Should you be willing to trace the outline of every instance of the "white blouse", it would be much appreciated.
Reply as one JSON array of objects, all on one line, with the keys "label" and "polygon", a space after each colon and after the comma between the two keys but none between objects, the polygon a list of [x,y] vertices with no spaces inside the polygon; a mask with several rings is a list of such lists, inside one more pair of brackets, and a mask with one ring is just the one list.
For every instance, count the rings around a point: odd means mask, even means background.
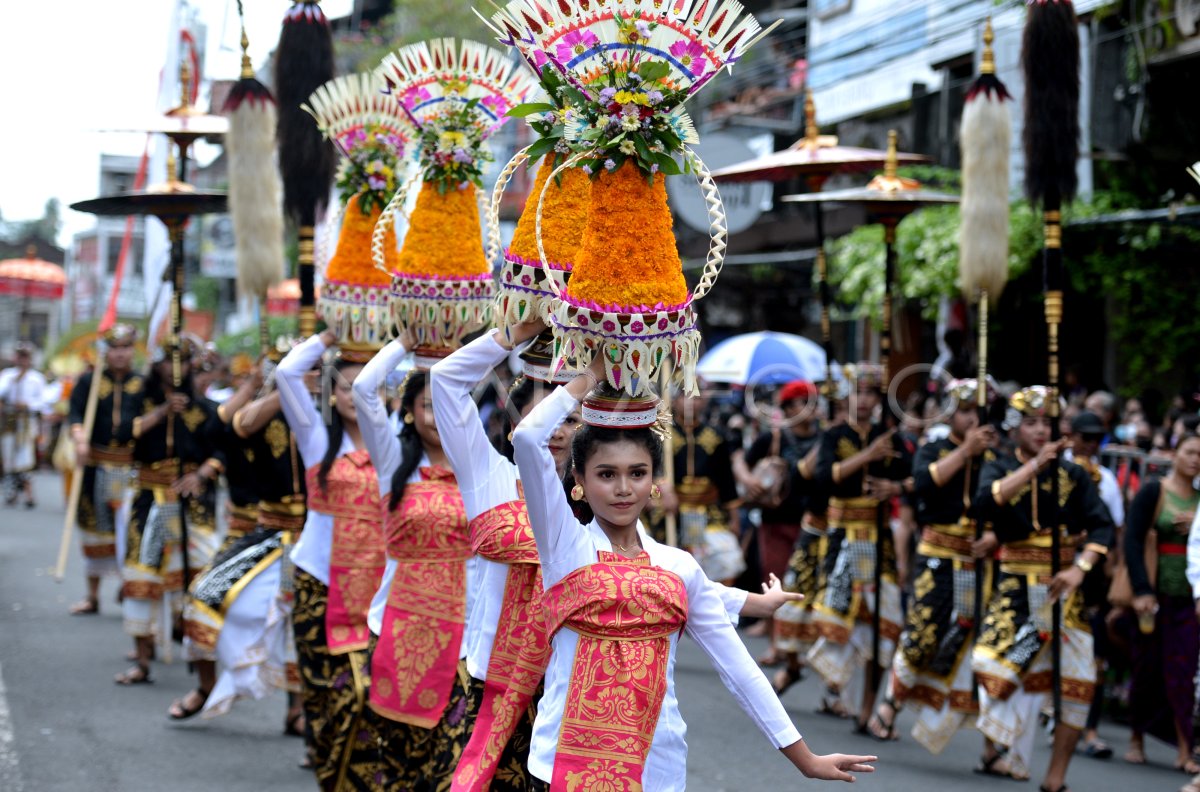
[{"label": "white blouse", "polygon": [[[541,558],[544,587],[549,588],[577,569],[595,563],[599,551],[613,552],[613,546],[595,520],[585,527],[572,514],[548,448],[548,439],[578,403],[561,387],[524,418],[514,434],[515,458],[522,474],[530,520]],[[717,588],[712,586],[694,558],[684,551],[660,544],[644,533],[640,539],[653,564],[680,576],[688,595],[688,614],[685,631],[705,653],[739,705],[778,749],[802,739],[773,690],[735,631]],[[534,727],[529,763],[530,772],[544,781],[551,780],[564,707],[578,640],[576,632],[562,628],[553,637],[553,651]],[[667,690],[642,776],[646,792],[674,792],[685,789],[687,747],[686,726],[680,714],[674,686],[674,671],[679,633],[671,635]]]},{"label": "white blouse", "polygon": [[[433,408],[444,451],[455,473],[469,521],[495,507],[518,498],[517,468],[493,447],[486,435],[472,392],[474,387],[508,356],[508,352],[496,342],[494,330],[463,347],[435,365],[431,372]],[[476,556],[478,590],[474,599],[474,610],[469,610],[468,627],[464,640],[468,672],[476,680],[485,680],[502,607],[508,572],[507,565]]]},{"label": "white blouse", "polygon": [[[329,444],[328,430],[304,382],[305,376],[320,359],[326,348],[319,335],[314,335],[296,347],[281,361],[276,370],[276,385],[280,394],[281,408],[295,440],[305,471],[321,463]],[[333,516],[308,508],[303,532],[291,551],[291,560],[299,568],[316,578],[324,585],[328,586],[333,525]],[[338,456],[354,451],[353,442],[348,434],[344,434]]]},{"label": "white blouse", "polygon": [[[387,510],[393,476],[402,461],[398,436],[393,430],[380,391],[388,375],[401,363],[408,351],[398,339],[389,343],[365,365],[353,383],[353,396],[362,437],[377,473],[383,508]],[[368,615],[368,628],[376,635],[380,634],[384,612],[395,572],[397,560],[388,555],[381,583],[373,598]],[[467,624],[459,657],[464,657],[477,587],[477,560],[473,557],[467,561],[466,600]],[[422,452],[422,459],[406,483],[420,481],[420,467],[430,465],[428,457]]]},{"label": "white blouse", "polygon": [[[496,340],[498,331],[493,330],[452,354],[434,366],[431,372],[434,411],[444,450],[454,470],[464,502],[468,520],[500,505],[518,499],[518,468],[496,450],[487,437],[476,405],[472,397],[472,389],[510,354]],[[502,608],[509,566],[477,556],[479,589],[465,639],[468,671],[476,680],[485,680]],[[735,625],[749,592],[714,583]]]}]

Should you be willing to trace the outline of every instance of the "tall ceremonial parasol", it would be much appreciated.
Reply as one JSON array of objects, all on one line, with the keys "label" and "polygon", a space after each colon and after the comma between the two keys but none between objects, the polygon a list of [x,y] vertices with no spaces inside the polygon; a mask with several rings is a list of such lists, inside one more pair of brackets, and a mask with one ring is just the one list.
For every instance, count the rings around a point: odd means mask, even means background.
[{"label": "tall ceremonial parasol", "polygon": [[[1079,113],[1080,65],[1078,23],[1071,0],[1040,0],[1028,3],[1021,58],[1025,82],[1025,100],[1023,140],[1026,164],[1025,193],[1033,205],[1042,205],[1044,221],[1043,263],[1047,335],[1049,406],[1052,442],[1059,440],[1059,328],[1063,318],[1062,203],[1073,199],[1077,186],[1076,168],[1080,130]],[[1054,600],[1052,620],[1052,682],[1055,722],[1061,722],[1061,601]],[[1050,464],[1052,490],[1048,523],[1052,526],[1051,571],[1054,576],[1060,571],[1059,479],[1056,460]],[[1039,515],[1033,514],[1034,524],[1038,527]]]},{"label": "tall ceremonial parasol", "polygon": [[334,171],[335,157],[332,144],[323,139],[315,120],[301,108],[311,94],[334,76],[332,33],[317,0],[294,0],[283,21],[279,43],[275,53],[274,84],[278,108],[277,137],[280,171],[282,176],[284,210],[297,227],[298,239],[297,269],[301,290],[299,325],[300,335],[306,337],[313,334],[316,328],[314,247],[315,223],[327,204]]},{"label": "tall ceremonial parasol", "polygon": [[[804,105],[806,121],[805,135],[786,149],[716,170],[712,175],[717,182],[782,181],[798,177],[804,178],[810,193],[820,193],[826,181],[835,174],[871,171],[884,166],[888,156],[888,151],[839,145],[838,136],[820,135],[812,91],[808,90]],[[831,320],[832,292],[828,282],[824,224],[821,202],[817,199],[813,204],[817,248],[816,266],[821,312],[822,345],[826,356],[825,392],[829,402],[830,418],[834,411],[832,331]],[[897,163],[928,162],[928,156],[896,152]]]},{"label": "tall ceremonial parasol", "polygon": [[30,331],[28,324],[28,304],[30,299],[48,299],[57,300],[63,297],[67,277],[63,269],[59,265],[37,258],[35,245],[28,245],[25,258],[17,258],[0,261],[0,295],[16,297],[21,298],[19,337],[27,341]]},{"label": "tall ceremonial parasol", "polygon": [[[880,336],[881,388],[885,398],[884,421],[896,426],[900,417],[895,413],[890,395],[890,359],[892,343],[892,291],[896,262],[895,242],[897,225],[906,216],[926,206],[959,203],[958,196],[923,190],[918,181],[898,176],[897,133],[891,129],[888,138],[888,149],[884,173],[876,177],[864,188],[855,188],[828,192],[785,196],[782,201],[803,203],[834,202],[860,205],[866,208],[869,218],[884,226],[885,268],[882,325]],[[877,690],[881,672],[879,667],[882,567],[884,549],[883,536],[888,523],[887,504],[886,500],[877,507],[874,578],[875,593],[872,620],[872,686]]]},{"label": "tall ceremonial parasol", "polygon": [[[992,24],[989,16],[983,33],[984,46],[978,78],[967,93],[961,125],[962,174],[963,186],[959,243],[960,284],[965,300],[978,300],[978,385],[976,392],[980,426],[987,420],[988,306],[998,300],[1008,278],[1009,222],[1009,151],[1011,136],[1009,109],[1010,95],[995,73]],[[984,564],[981,558],[975,563],[974,636],[978,638],[983,606]],[[983,536],[983,524],[977,521],[976,540]],[[971,473],[968,460],[967,480]]]},{"label": "tall ceremonial parasol", "polygon": [[[170,270],[173,290],[170,312],[171,322],[172,381],[176,390],[182,386],[182,365],[181,354],[182,332],[182,296],[184,289],[184,230],[189,217],[222,212],[226,207],[226,195],[221,192],[200,191],[188,183],[172,178],[165,183],[144,190],[97,198],[72,204],[71,208],[77,211],[106,216],[153,215],[166,224],[171,242]],[[189,584],[190,573],[187,549],[188,537],[185,515],[187,509],[180,509],[180,515],[184,589]],[[183,476],[182,461],[180,457],[179,477]],[[172,170],[173,162],[168,158],[168,171]],[[93,379],[100,379],[98,370]]]}]

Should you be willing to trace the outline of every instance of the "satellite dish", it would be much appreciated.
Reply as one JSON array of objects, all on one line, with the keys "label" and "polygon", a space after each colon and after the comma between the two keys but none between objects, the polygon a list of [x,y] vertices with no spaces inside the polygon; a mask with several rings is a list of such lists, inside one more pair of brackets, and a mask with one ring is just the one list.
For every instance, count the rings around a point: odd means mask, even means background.
[{"label": "satellite dish", "polygon": [[[749,229],[770,204],[772,184],[765,182],[732,183],[720,184],[719,189],[727,219],[727,231],[732,234]],[[770,152],[773,142],[771,135],[763,135],[756,139],[724,133],[705,134],[701,143],[692,147],[711,171],[745,161]],[[682,221],[695,230],[707,233],[709,229],[709,219],[704,197],[693,174],[669,177],[666,182],[671,208]],[[766,146],[752,146],[761,140]]]}]

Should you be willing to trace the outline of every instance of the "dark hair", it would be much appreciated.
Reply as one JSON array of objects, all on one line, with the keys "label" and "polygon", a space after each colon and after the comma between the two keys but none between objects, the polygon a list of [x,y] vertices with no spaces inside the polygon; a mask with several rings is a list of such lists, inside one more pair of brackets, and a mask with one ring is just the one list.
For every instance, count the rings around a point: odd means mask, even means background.
[{"label": "dark hair", "polygon": [[1185,442],[1200,439],[1200,434],[1193,430],[1189,430],[1181,434],[1177,440],[1175,446],[1176,450],[1180,448]]},{"label": "dark hair", "polygon": [[[318,485],[322,491],[326,491],[329,472],[339,455],[344,437],[344,425],[340,414],[336,408],[331,410],[331,419],[327,428],[328,438],[328,446],[318,469],[317,477]],[[336,387],[336,374],[347,368],[362,365],[359,363],[344,359],[338,359],[326,370],[331,380],[331,385]],[[324,387],[321,392],[325,392]]]},{"label": "dark hair", "polygon": [[601,445],[623,442],[627,442],[642,446],[651,455],[652,475],[657,476],[661,470],[663,457],[663,446],[658,436],[647,427],[631,428],[620,428],[600,427],[584,423],[575,433],[572,445],[572,460],[574,469],[582,474],[587,462]]},{"label": "dark hair", "polygon": [[514,449],[510,436],[519,420],[521,411],[530,404],[538,391],[539,383],[525,376],[517,377],[509,389],[501,408],[502,417],[501,435],[499,441],[499,452],[511,462],[514,462]]},{"label": "dark hair", "polygon": [[[388,509],[395,510],[401,501],[409,478],[420,463],[423,451],[421,440],[418,434],[415,421],[407,422],[402,421],[398,437],[401,453],[400,463],[392,477]],[[416,368],[406,379],[402,387],[400,408],[401,418],[413,415],[415,402],[424,390],[428,381],[428,372]]]}]

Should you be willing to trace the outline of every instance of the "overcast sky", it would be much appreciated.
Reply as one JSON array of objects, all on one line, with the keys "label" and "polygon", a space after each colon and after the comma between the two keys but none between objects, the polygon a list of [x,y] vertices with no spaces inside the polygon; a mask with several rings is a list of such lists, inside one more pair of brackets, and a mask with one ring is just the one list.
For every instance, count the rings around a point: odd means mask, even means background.
[{"label": "overcast sky", "polygon": [[[0,33],[0,105],[3,109],[3,130],[0,134],[0,213],[6,221],[40,218],[46,200],[56,196],[65,205],[97,196],[100,153],[140,154],[146,136],[100,132],[157,116],[158,84],[166,54],[175,0],[64,0],[11,0],[5,2]],[[240,68],[239,32],[235,0],[185,0],[207,26],[207,78],[237,78]],[[281,20],[291,0],[244,0],[252,57],[257,68],[277,42]],[[60,244],[67,245],[72,233],[93,226],[93,217],[66,210]],[[348,13],[353,0],[324,0],[322,7],[333,18]],[[164,174],[152,174],[152,181],[160,181]]]}]

